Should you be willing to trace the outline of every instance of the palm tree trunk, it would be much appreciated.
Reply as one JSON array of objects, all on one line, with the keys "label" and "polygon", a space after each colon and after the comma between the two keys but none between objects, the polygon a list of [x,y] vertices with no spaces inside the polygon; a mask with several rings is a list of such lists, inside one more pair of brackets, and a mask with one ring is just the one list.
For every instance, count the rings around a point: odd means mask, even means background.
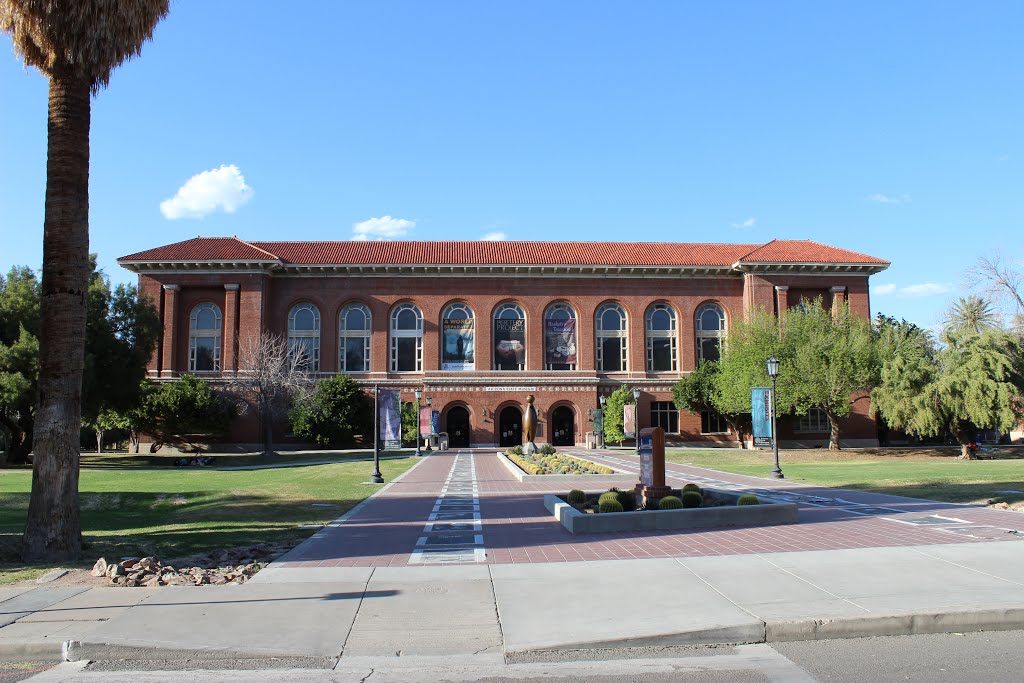
[{"label": "palm tree trunk", "polygon": [[54,72],[49,83],[47,180],[45,200],[38,408],[35,417],[35,453],[31,495],[22,551],[25,562],[76,560],[82,552],[78,489],[79,475],[79,436],[81,420],[81,397],[88,279],[91,266],[88,259],[90,87],[88,79]]}]

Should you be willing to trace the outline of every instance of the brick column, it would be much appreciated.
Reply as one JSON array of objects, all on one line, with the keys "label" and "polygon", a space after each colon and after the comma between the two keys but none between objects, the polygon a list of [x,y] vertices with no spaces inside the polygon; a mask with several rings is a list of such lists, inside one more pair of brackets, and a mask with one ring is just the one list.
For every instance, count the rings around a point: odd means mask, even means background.
[{"label": "brick column", "polygon": [[837,318],[841,307],[846,303],[846,286],[835,286],[830,288],[831,296],[832,296],[831,307],[833,318]]},{"label": "brick column", "polygon": [[225,373],[236,373],[238,369],[238,317],[240,284],[224,284],[225,293],[223,327],[223,335],[224,343],[222,368]]},{"label": "brick column", "polygon": [[782,327],[783,313],[789,308],[788,293],[789,286],[775,286],[775,300],[776,314],[779,324],[780,336],[782,332]]},{"label": "brick column", "polygon": [[178,329],[177,325],[179,285],[163,285],[164,295],[163,337],[161,378],[173,378],[177,373],[176,360]]}]

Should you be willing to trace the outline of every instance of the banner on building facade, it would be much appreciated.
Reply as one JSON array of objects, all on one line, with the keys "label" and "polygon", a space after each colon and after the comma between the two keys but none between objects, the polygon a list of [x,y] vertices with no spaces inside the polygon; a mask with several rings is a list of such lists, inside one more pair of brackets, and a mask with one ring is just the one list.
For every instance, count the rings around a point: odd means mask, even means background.
[{"label": "banner on building facade", "polygon": [[474,369],[474,319],[443,319],[442,324],[443,347],[442,354],[442,370],[449,371],[468,371]]},{"label": "banner on building facade", "polygon": [[420,407],[419,424],[419,432],[422,437],[433,433],[432,420],[432,411],[430,407]]},{"label": "banner on building facade", "polygon": [[397,390],[381,389],[378,395],[378,402],[380,433],[379,435],[385,449],[395,449],[401,447],[401,423],[399,406],[400,392]]},{"label": "banner on building facade", "polygon": [[770,388],[756,387],[752,389],[752,407],[751,411],[753,426],[753,447],[772,447],[772,408],[771,404],[772,398]]},{"label": "banner on building facade", "polygon": [[431,433],[435,434],[439,432],[439,421],[440,411],[434,410],[431,415]]},{"label": "banner on building facade", "polygon": [[576,319],[545,319],[545,364],[575,364],[577,360],[576,327]]},{"label": "banner on building facade", "polygon": [[515,369],[525,364],[525,319],[495,319],[494,324],[494,337],[495,359],[498,370]]},{"label": "banner on building facade", "polygon": [[636,427],[636,404],[627,404],[623,406],[623,432],[625,437],[635,437],[637,432]]}]

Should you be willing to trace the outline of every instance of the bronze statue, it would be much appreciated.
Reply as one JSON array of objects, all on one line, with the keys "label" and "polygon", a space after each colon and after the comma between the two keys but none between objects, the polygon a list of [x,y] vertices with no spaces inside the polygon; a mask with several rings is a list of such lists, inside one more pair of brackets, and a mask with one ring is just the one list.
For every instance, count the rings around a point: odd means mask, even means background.
[{"label": "bronze statue", "polygon": [[534,441],[536,434],[538,422],[536,410],[533,405],[535,398],[532,394],[527,396],[527,400],[528,406],[524,413],[524,427],[526,439],[526,443],[524,447],[524,452],[530,454],[537,451],[537,447]]}]

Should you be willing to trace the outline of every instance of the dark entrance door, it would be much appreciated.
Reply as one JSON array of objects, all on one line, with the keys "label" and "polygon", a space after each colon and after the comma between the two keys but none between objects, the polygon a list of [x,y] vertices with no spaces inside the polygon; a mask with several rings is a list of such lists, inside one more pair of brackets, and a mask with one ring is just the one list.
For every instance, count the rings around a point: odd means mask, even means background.
[{"label": "dark entrance door", "polygon": [[470,445],[470,420],[468,411],[465,407],[459,406],[455,406],[448,411],[447,416],[447,429],[449,440],[449,446],[452,448],[468,448]]},{"label": "dark entrance door", "polygon": [[574,411],[569,406],[560,406],[552,412],[551,426],[552,432],[552,444],[555,446],[575,446]]},{"label": "dark entrance door", "polygon": [[513,406],[508,406],[501,411],[499,415],[499,445],[503,447],[510,447],[522,444],[522,414],[520,410]]}]

